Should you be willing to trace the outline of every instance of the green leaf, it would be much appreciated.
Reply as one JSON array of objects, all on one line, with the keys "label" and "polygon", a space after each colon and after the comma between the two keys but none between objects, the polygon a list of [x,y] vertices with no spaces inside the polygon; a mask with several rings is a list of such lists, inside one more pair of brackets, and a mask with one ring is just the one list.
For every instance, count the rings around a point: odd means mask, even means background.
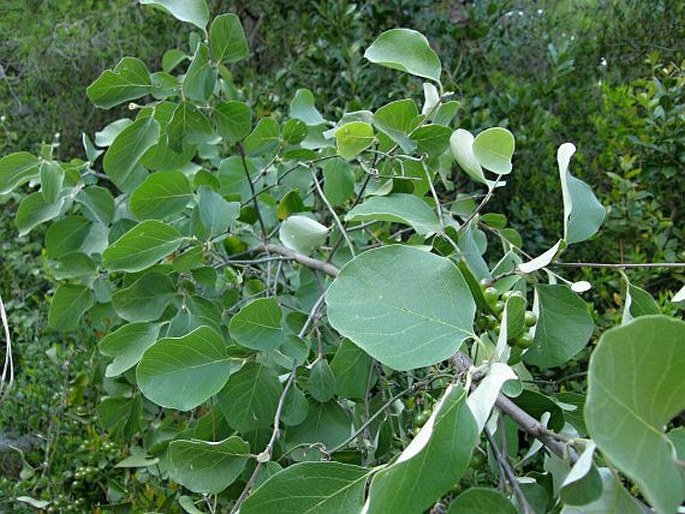
[{"label": "green leaf", "polygon": [[184,52],[178,49],[170,49],[164,53],[162,60],[162,67],[163,71],[167,73],[171,73],[180,63],[189,58]]},{"label": "green leaf", "polygon": [[463,129],[456,129],[450,138],[450,148],[453,156],[459,165],[470,178],[475,181],[489,186],[492,182],[485,178],[479,161],[476,157],[473,150],[474,136],[469,132]]},{"label": "green leaf", "polygon": [[100,108],[109,109],[124,102],[140,98],[150,93],[151,85],[150,73],[144,63],[139,58],[125,57],[111,70],[106,70],[87,88],[86,93],[93,104]]},{"label": "green leaf", "polygon": [[67,254],[80,250],[90,231],[92,225],[90,221],[83,217],[79,216],[68,216],[52,224],[47,230],[45,240],[46,254],[52,258],[60,258]]},{"label": "green leaf", "polygon": [[299,194],[298,190],[290,190],[280,199],[277,211],[278,220],[283,220],[293,214],[306,211],[306,208]]},{"label": "green leaf", "polygon": [[228,327],[230,336],[240,345],[251,349],[263,351],[273,351],[279,347],[283,338],[281,327],[282,312],[277,299],[272,297],[253,300],[244,306],[240,310],[231,320]]},{"label": "green leaf", "polygon": [[335,379],[335,391],[340,397],[354,399],[364,399],[369,388],[374,384],[375,380],[371,379],[369,375],[373,361],[370,356],[363,351],[353,343],[347,339],[343,339],[330,365],[330,367]]},{"label": "green leaf", "polygon": [[182,89],[185,97],[195,102],[204,103],[209,99],[213,92],[217,79],[217,70],[211,64],[209,60],[209,50],[205,44],[199,44],[186,74],[183,83]]},{"label": "green leaf", "polygon": [[53,269],[55,280],[75,279],[87,284],[92,283],[97,274],[96,265],[92,258],[85,254],[80,252],[67,253],[58,261]]},{"label": "green leaf", "polygon": [[41,161],[36,157],[26,152],[18,152],[6,156],[0,159],[0,196],[10,192],[15,188],[29,181],[38,177],[39,168]]},{"label": "green leaf", "polygon": [[604,220],[606,211],[597,199],[589,186],[584,182],[572,176],[568,171],[570,160],[576,149],[572,143],[565,143],[558,148],[557,157],[562,190],[564,209],[564,238],[567,244],[584,241],[596,233]]},{"label": "green leaf", "polygon": [[512,171],[512,165],[511,160],[515,147],[515,142],[514,137],[511,132],[506,129],[498,127],[493,127],[478,134],[473,142],[473,153],[479,163],[482,167],[499,175],[508,174]]},{"label": "green leaf", "polygon": [[143,323],[129,323],[104,337],[99,344],[99,350],[103,355],[115,358],[108,365],[105,372],[105,377],[115,377],[135,366],[140,360],[146,350],[156,342],[162,325],[142,322]]},{"label": "green leaf", "polygon": [[477,426],[478,433],[482,432],[488,420],[500,392],[505,383],[510,380],[516,380],[517,376],[509,366],[500,362],[492,362],[489,366],[485,375],[476,388],[468,397],[467,402]]},{"label": "green leaf", "polygon": [[212,23],[210,31],[210,47],[212,59],[218,63],[233,63],[244,59],[248,57],[249,51],[243,28],[239,18],[234,14],[224,14],[216,17]]},{"label": "green leaf", "polygon": [[447,514],[516,514],[517,510],[514,506],[503,494],[496,490],[492,489],[476,487],[472,487],[457,497],[455,501],[450,506]]},{"label": "green leaf", "polygon": [[585,505],[593,502],[599,499],[602,493],[602,480],[598,470],[593,463],[594,451],[596,447],[593,442],[588,442],[577,461],[564,480],[560,490],[560,498],[563,503],[567,505]]},{"label": "green leaf", "polygon": [[271,118],[263,118],[258,123],[252,132],[245,138],[244,145],[246,155],[252,157],[259,157],[268,154],[272,154],[277,150],[279,143],[279,127],[277,122]]},{"label": "green leaf", "polygon": [[315,100],[311,91],[307,89],[298,89],[290,105],[290,118],[299,119],[307,125],[312,126],[320,125],[326,123],[326,121],[321,114],[315,107]]},{"label": "green leaf", "polygon": [[381,34],[364,53],[364,57],[371,62],[393,69],[403,71],[421,77],[440,82],[441,64],[437,55],[430,47],[428,40],[419,32],[409,29],[400,28],[387,31]]},{"label": "green leaf", "polygon": [[365,487],[370,471],[362,467],[335,462],[303,462],[295,464],[272,476],[250,495],[240,509],[241,514],[261,514],[277,510],[279,514],[320,514],[361,512]]},{"label": "green leaf", "polygon": [[23,198],[19,205],[15,219],[15,223],[19,231],[20,236],[28,234],[33,228],[42,223],[50,220],[56,217],[61,213],[64,203],[63,199],[55,203],[47,203],[44,198],[42,192],[36,192],[30,194]]},{"label": "green leaf", "polygon": [[189,146],[203,143],[212,138],[214,131],[207,117],[198,109],[188,101],[182,101],[176,108],[166,128],[169,148],[176,152],[180,153],[186,150]]},{"label": "green leaf", "polygon": [[40,166],[40,171],[41,191],[46,202],[52,204],[56,203],[62,191],[62,189],[65,173],[61,166],[56,161],[43,161]]},{"label": "green leaf", "polygon": [[416,153],[425,154],[431,156],[441,156],[449,146],[449,140],[452,133],[451,129],[442,125],[433,124],[421,126],[412,133],[411,139],[416,142],[417,146]]},{"label": "green leaf", "polygon": [[312,365],[309,375],[309,380],[307,386],[307,390],[313,399],[320,402],[326,402],[332,398],[335,392],[336,386],[336,382],[335,377],[327,361],[323,358],[318,358]]},{"label": "green leaf", "polygon": [[309,409],[309,404],[303,392],[294,384],[289,390],[284,401],[282,416],[281,418],[284,424],[290,426],[295,426],[300,424],[306,419]]},{"label": "green leaf", "polygon": [[164,171],[151,174],[147,179],[134,190],[129,199],[129,207],[131,211],[140,220],[152,219],[163,219],[177,214],[184,210],[192,196],[192,186],[184,174],[179,171]]},{"label": "green leaf", "polygon": [[48,315],[48,325],[52,328],[64,332],[76,329],[82,316],[93,304],[93,294],[90,288],[86,286],[70,284],[60,284],[55,293],[51,302]]},{"label": "green leaf", "polygon": [[139,0],[142,5],[154,5],[162,8],[181,21],[190,23],[201,29],[205,29],[209,19],[209,10],[207,6],[206,0]]},{"label": "green leaf", "polygon": [[460,385],[450,384],[425,425],[402,453],[396,461],[382,469],[374,476],[369,491],[368,514],[381,514],[393,512],[424,512],[455,485],[468,467],[473,449],[478,441],[478,433],[476,424],[465,401],[467,395]]},{"label": "green leaf", "polygon": [[304,122],[298,119],[289,119],[284,125],[282,129],[284,142],[293,145],[297,145],[306,139],[308,133],[308,129]]},{"label": "green leaf", "polygon": [[117,314],[122,318],[128,321],[154,321],[160,317],[175,295],[176,289],[170,278],[166,275],[159,273],[153,272],[145,274],[128,287],[116,291],[112,296],[112,305]]},{"label": "green leaf", "polygon": [[242,433],[247,433],[262,428],[267,428],[273,423],[282,389],[277,374],[271,369],[264,365],[252,362],[246,364],[238,371],[231,376],[223,389],[218,393],[217,398],[219,407],[230,427]]},{"label": "green leaf", "polygon": [[137,185],[144,176],[144,170],[140,164],[140,160],[147,150],[159,140],[160,128],[158,122],[151,116],[136,120],[125,128],[118,134],[105,154],[103,162],[103,167],[105,172],[116,186],[125,191],[129,191]]},{"label": "green leaf", "polygon": [[279,231],[279,237],[286,247],[302,254],[308,255],[325,243],[329,234],[329,229],[310,217],[303,215],[292,215],[285,220],[281,225]]},{"label": "green leaf", "polygon": [[105,250],[103,254],[103,266],[111,271],[120,271],[135,272],[144,270],[175,251],[180,246],[182,238],[178,230],[172,226],[155,220],[146,220],[137,225],[123,235]]},{"label": "green leaf", "polygon": [[409,153],[414,151],[417,145],[408,136],[411,131],[417,126],[420,121],[418,117],[418,110],[414,101],[410,99],[404,99],[387,104],[376,111],[373,116],[373,121],[375,126],[401,147],[404,152]]},{"label": "green leaf", "polygon": [[559,366],[567,362],[581,351],[587,344],[593,332],[594,325],[586,304],[578,295],[565,286],[561,285],[538,285],[536,288],[538,321],[534,329],[534,345],[527,352],[524,358],[527,363],[543,368]]},{"label": "green leaf", "polygon": [[324,165],[323,170],[324,183],[323,190],[325,195],[331,204],[335,207],[342,206],[354,193],[354,187],[355,179],[353,167],[348,162],[338,158],[328,160]]},{"label": "green leaf", "polygon": [[372,145],[375,139],[373,129],[371,125],[367,123],[359,121],[355,121],[344,125],[338,128],[335,132],[336,141],[338,154],[343,158],[349,160],[353,158]]},{"label": "green leaf", "polygon": [[226,344],[222,336],[209,327],[201,326],[184,337],[174,338],[163,338],[146,350],[137,367],[136,375],[138,385],[144,395],[153,402],[163,407],[184,411],[192,410],[220,391],[226,383],[231,373],[231,366],[227,355]]},{"label": "green leaf", "polygon": [[633,285],[624,277],[627,287],[623,313],[621,324],[623,325],[640,316],[648,315],[661,314],[661,310],[656,302],[648,292],[638,287]]},{"label": "green leaf", "polygon": [[434,211],[426,202],[414,195],[405,193],[393,193],[385,196],[372,196],[348,212],[345,218],[348,221],[364,221],[371,220],[395,222],[409,225],[419,234],[423,235],[440,232],[440,223]]},{"label": "green leaf", "polygon": [[411,247],[393,245],[364,252],[346,265],[327,291],[328,318],[332,327],[352,341],[377,360],[396,370],[415,369],[435,364],[452,356],[471,333],[475,310],[475,304],[468,287],[457,267],[448,259]]},{"label": "green leaf", "polygon": [[138,393],[131,397],[106,397],[97,405],[97,410],[102,426],[114,437],[118,438],[129,439],[141,429],[140,425],[143,414],[143,403],[142,398]]},{"label": "green leaf", "polygon": [[84,211],[84,215],[92,221],[101,223],[104,225],[109,225],[114,217],[115,207],[115,202],[109,190],[103,187],[97,186],[89,186],[80,191],[74,199],[83,206]]},{"label": "green leaf", "polygon": [[176,440],[171,442],[168,447],[169,471],[169,478],[196,493],[207,494],[218,494],[231,484],[240,476],[250,457],[250,445],[238,437],[233,436],[221,441],[215,442],[196,440]]},{"label": "green leaf", "polygon": [[601,337],[590,359],[588,378],[589,389],[585,411],[587,427],[591,437],[606,458],[638,485],[641,492],[659,513],[674,513],[685,498],[685,486],[674,458],[672,444],[663,432],[667,423],[685,408],[685,383],[682,372],[685,367],[685,322],[659,315],[639,317],[629,324],[606,331]]},{"label": "green leaf", "polygon": [[242,102],[232,101],[223,101],[216,105],[215,110],[214,109],[217,126],[217,131],[223,139],[229,142],[234,142],[239,141],[246,137],[251,131],[252,119],[252,112],[248,106]]},{"label": "green leaf", "polygon": [[312,400],[309,403],[307,417],[303,422],[289,429],[286,435],[286,446],[290,449],[303,443],[319,443],[330,449],[340,444],[350,436],[352,426],[348,412],[335,401],[323,403]]},{"label": "green leaf", "polygon": [[227,232],[228,228],[239,218],[241,202],[228,202],[223,197],[206,186],[201,186],[198,191],[198,205],[200,220],[204,228],[207,232],[207,239]]},{"label": "green leaf", "polygon": [[622,485],[620,481],[609,468],[600,468],[598,470],[602,480],[602,493],[599,499],[589,504],[582,506],[564,506],[560,514],[646,514],[640,505]]}]

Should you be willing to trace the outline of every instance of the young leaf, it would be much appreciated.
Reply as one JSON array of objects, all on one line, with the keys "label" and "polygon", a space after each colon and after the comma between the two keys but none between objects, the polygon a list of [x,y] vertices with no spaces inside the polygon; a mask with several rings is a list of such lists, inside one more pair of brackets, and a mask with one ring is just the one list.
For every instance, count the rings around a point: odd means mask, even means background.
[{"label": "young leaf", "polygon": [[205,28],[209,20],[209,10],[207,6],[206,0],[139,0],[142,5],[155,5],[162,8],[181,21],[190,23],[202,30]]},{"label": "young leaf", "polygon": [[499,175],[509,174],[512,169],[511,159],[515,148],[515,142],[514,137],[511,132],[506,129],[498,127],[493,127],[478,134],[473,142],[473,154],[479,162],[482,167]]},{"label": "young leaf", "polygon": [[136,369],[136,377],[138,385],[143,394],[154,403],[163,407],[184,411],[192,410],[220,391],[226,383],[231,373],[231,367],[226,350],[226,344],[222,336],[209,327],[201,326],[184,337],[174,338],[163,338],[146,350]]},{"label": "young leaf", "polygon": [[668,422],[685,408],[685,382],[681,373],[685,367],[685,322],[663,316],[641,316],[627,325],[608,330],[601,337],[590,359],[588,378],[589,389],[585,411],[587,427],[591,437],[606,458],[638,485],[641,492],[659,513],[674,513],[685,498],[685,488],[679,468],[674,461],[674,454],[671,443],[663,431]]},{"label": "young leaf", "polygon": [[387,221],[405,224],[410,226],[419,234],[423,235],[440,232],[440,224],[434,210],[430,208],[426,202],[414,195],[403,193],[394,193],[386,196],[372,196],[349,211],[345,218],[348,221],[365,221],[370,220]]},{"label": "young leaf", "polygon": [[460,385],[450,384],[429,419],[409,445],[402,453],[396,461],[377,472],[371,483],[365,512],[369,514],[383,514],[391,512],[424,512],[452,487],[456,484],[468,467],[473,449],[478,439],[478,434],[476,424],[466,403],[466,393]]},{"label": "young leaf", "polygon": [[586,304],[578,295],[565,286],[561,285],[538,285],[536,289],[538,308],[538,320],[535,327],[534,344],[526,353],[524,359],[527,363],[544,368],[548,368],[562,365],[572,358],[586,346],[593,332],[594,325]]},{"label": "young leaf", "polygon": [[87,88],[86,92],[92,103],[100,108],[109,109],[124,102],[137,99],[151,93],[151,80],[149,71],[143,62],[137,58],[125,57],[111,70],[106,70]]},{"label": "young leaf", "polygon": [[48,325],[52,328],[64,332],[73,330],[78,327],[80,320],[83,315],[93,304],[93,294],[91,289],[86,286],[62,283],[56,290],[52,300],[48,314]]},{"label": "young leaf", "polygon": [[245,305],[231,320],[228,328],[230,336],[239,344],[245,347],[262,351],[273,351],[279,347],[283,339],[281,324],[282,313],[277,298],[267,298],[257,299]]},{"label": "young leaf", "polygon": [[217,70],[209,63],[209,50],[205,44],[199,44],[184,79],[182,89],[185,96],[189,99],[196,102],[203,103],[207,102],[213,91],[216,84],[217,76]]},{"label": "young leaf", "polygon": [[418,117],[418,111],[415,102],[410,99],[405,99],[390,103],[380,108],[374,113],[373,118],[374,126],[389,137],[401,147],[403,151],[409,153],[414,151],[417,145],[408,136],[411,131],[417,126],[420,121]]},{"label": "young leaf", "polygon": [[62,189],[65,173],[61,166],[56,161],[43,161],[40,166],[40,171],[41,191],[46,202],[52,204],[57,202],[62,191]]},{"label": "young leaf", "polygon": [[375,140],[372,126],[367,123],[359,121],[354,121],[341,126],[335,132],[336,141],[338,154],[343,158],[349,160],[353,158],[363,151],[371,146]]},{"label": "young leaf", "polygon": [[435,364],[452,356],[471,333],[475,310],[475,304],[468,287],[456,266],[449,260],[421,250],[405,246],[392,245],[364,252],[348,263],[328,289],[326,297],[329,321],[332,327],[355,343],[370,355],[393,369],[400,370],[414,369]]},{"label": "young leaf", "polygon": [[661,310],[656,302],[648,292],[632,284],[625,278],[627,288],[622,319],[621,323],[623,326],[639,316],[661,314]]},{"label": "young leaf", "polygon": [[0,196],[10,192],[15,188],[37,177],[41,161],[36,157],[26,152],[18,152],[6,156],[0,159]]},{"label": "young leaf", "polygon": [[605,208],[601,205],[588,185],[584,182],[572,176],[568,170],[571,157],[576,151],[575,145],[566,142],[558,148],[557,157],[562,190],[564,209],[564,240],[569,244],[584,241],[596,233],[604,220],[606,212]]},{"label": "young leaf", "polygon": [[131,211],[140,220],[152,219],[164,219],[183,211],[192,197],[192,188],[186,176],[181,171],[165,171],[151,174],[147,179],[134,190],[129,199],[129,207]]},{"label": "young leaf", "polygon": [[217,16],[212,23],[210,31],[210,47],[212,59],[218,63],[233,63],[247,58],[249,51],[243,28],[239,18],[233,13]]},{"label": "young leaf", "polygon": [[479,161],[476,157],[473,150],[474,136],[469,132],[463,129],[457,129],[450,137],[450,148],[453,156],[459,165],[471,179],[477,182],[488,185],[492,182],[487,180],[484,175]]},{"label": "young leaf", "polygon": [[471,394],[467,398],[467,404],[470,409],[478,428],[478,433],[482,432],[494,406],[495,402],[504,383],[510,380],[516,380],[517,376],[511,368],[504,363],[495,362],[490,365],[486,375]]},{"label": "young leaf", "polygon": [[232,374],[225,386],[217,395],[217,399],[219,407],[231,428],[243,433],[248,433],[255,430],[269,427],[273,422],[282,388],[277,375],[274,371],[265,365],[252,362],[246,364],[238,371]]},{"label": "young leaf", "polygon": [[403,71],[413,75],[433,80],[440,83],[441,64],[437,55],[431,48],[427,39],[419,32],[409,29],[400,28],[387,31],[381,34],[364,53],[364,57],[371,62],[393,69]]},{"label": "young leaf", "polygon": [[455,501],[450,506],[447,514],[517,514],[517,511],[513,504],[500,492],[494,489],[476,487],[472,487],[457,497]]},{"label": "young leaf", "polygon": [[195,440],[175,440],[170,443],[168,449],[169,469],[169,478],[196,493],[207,494],[218,494],[238,478],[245,467],[250,457],[250,445],[239,437],[233,436],[218,442]]},{"label": "young leaf", "polygon": [[292,215],[283,222],[279,230],[279,237],[286,247],[306,255],[310,254],[324,244],[329,234],[329,229],[310,217],[303,215]]},{"label": "young leaf", "polygon": [[180,232],[172,226],[155,220],[146,220],[137,225],[123,235],[103,252],[103,266],[112,271],[120,271],[135,272],[144,270],[175,251],[180,246],[182,238]]},{"label": "young leaf", "polygon": [[279,514],[351,513],[361,511],[365,487],[370,471],[362,467],[335,462],[303,462],[295,464],[272,476],[260,487],[250,495],[240,509],[241,514],[262,514],[273,510],[276,506]]}]

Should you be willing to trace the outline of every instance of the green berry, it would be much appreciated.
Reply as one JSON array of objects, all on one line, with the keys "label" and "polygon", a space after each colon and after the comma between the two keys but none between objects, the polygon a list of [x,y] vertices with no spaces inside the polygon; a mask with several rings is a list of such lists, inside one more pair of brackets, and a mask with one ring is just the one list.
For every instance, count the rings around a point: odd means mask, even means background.
[{"label": "green berry", "polygon": [[431,414],[431,411],[427,409],[424,409],[416,415],[414,419],[415,425],[421,427],[425,425],[425,424],[428,420]]},{"label": "green berry", "polygon": [[531,311],[526,311],[524,317],[525,326],[530,327],[534,326],[537,322],[537,318],[536,314]]},{"label": "green berry", "polygon": [[503,311],[505,307],[505,303],[502,301],[496,301],[491,306],[492,310],[497,314],[501,314]]},{"label": "green berry", "polygon": [[524,333],[516,339],[516,345],[520,348],[525,349],[529,348],[534,345],[534,340],[533,336],[527,333]]},{"label": "green berry", "polygon": [[488,287],[483,291],[483,295],[485,299],[488,304],[492,304],[498,300],[499,294],[497,290],[493,287]]}]

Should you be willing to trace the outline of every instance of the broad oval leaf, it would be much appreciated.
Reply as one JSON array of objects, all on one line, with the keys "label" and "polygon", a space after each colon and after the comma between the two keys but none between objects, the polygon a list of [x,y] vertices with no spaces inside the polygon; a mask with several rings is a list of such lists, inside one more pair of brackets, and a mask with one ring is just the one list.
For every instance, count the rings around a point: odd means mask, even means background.
[{"label": "broad oval leaf", "polygon": [[98,186],[89,186],[80,191],[74,199],[83,206],[85,216],[93,221],[108,225],[112,221],[115,211],[115,203],[112,194],[108,189]]},{"label": "broad oval leaf", "polygon": [[365,122],[359,121],[355,121],[345,124],[338,128],[335,132],[336,141],[338,154],[343,158],[348,160],[353,158],[372,145],[375,139],[373,129],[371,125]]},{"label": "broad oval leaf", "polygon": [[582,506],[564,506],[560,514],[646,514],[645,510],[641,504],[637,502],[623,486],[616,473],[608,468],[599,468],[599,472],[602,482],[602,493],[599,499],[589,504]]},{"label": "broad oval leaf", "polygon": [[365,252],[348,263],[330,286],[326,296],[329,322],[338,332],[347,337],[377,360],[396,370],[415,369],[435,364],[452,356],[471,333],[475,311],[475,303],[466,283],[457,267],[448,259],[414,248],[398,245],[393,245]]},{"label": "broad oval leaf", "polygon": [[290,104],[290,117],[296,119],[300,120],[309,126],[314,126],[326,123],[326,121],[315,106],[315,99],[311,91],[307,89],[298,89]]},{"label": "broad oval leaf", "polygon": [[54,203],[50,203],[46,202],[41,192],[36,192],[28,195],[21,200],[15,218],[15,223],[19,231],[19,235],[22,236],[27,234],[38,225],[55,218],[60,215],[64,206],[64,200],[63,198]]},{"label": "broad oval leaf", "polygon": [[201,103],[206,103],[214,90],[216,84],[217,74],[217,70],[211,64],[209,60],[209,51],[206,45],[201,43],[198,46],[184,79],[182,87],[183,93],[188,99]]},{"label": "broad oval leaf", "polygon": [[493,127],[478,134],[473,142],[473,154],[479,162],[482,167],[499,175],[511,173],[512,167],[511,159],[515,148],[515,142],[514,137],[511,132],[506,129],[498,127]]},{"label": "broad oval leaf", "polygon": [[225,341],[221,335],[209,327],[201,326],[184,337],[174,338],[163,338],[146,350],[136,369],[137,382],[143,394],[157,405],[182,411],[188,411],[198,406],[220,391],[231,374],[231,367],[227,354]]},{"label": "broad oval leaf", "polygon": [[210,31],[210,48],[212,59],[218,63],[230,63],[239,61],[247,58],[249,51],[243,28],[239,18],[234,14],[230,13],[218,16],[213,20]]},{"label": "broad oval leaf", "polygon": [[379,471],[374,477],[370,487],[365,514],[384,514],[394,512],[424,512],[456,484],[468,467],[472,452],[478,440],[478,432],[476,424],[466,403],[466,393],[460,385],[450,384],[428,420],[397,460]]},{"label": "broad oval leaf", "polygon": [[335,388],[336,380],[330,366],[325,358],[319,358],[312,364],[309,375],[309,379],[307,383],[307,390],[313,399],[320,402],[327,402],[332,398],[335,392]]},{"label": "broad oval leaf", "polygon": [[364,57],[369,61],[389,68],[406,72],[410,74],[440,82],[441,64],[437,54],[432,50],[428,41],[421,33],[410,29],[400,28],[390,30],[383,33],[365,50]]},{"label": "broad oval leaf", "polygon": [[40,166],[40,170],[41,192],[46,202],[53,204],[59,199],[62,189],[65,173],[60,164],[55,161],[43,161]]},{"label": "broad oval leaf", "polygon": [[199,212],[199,217],[207,239],[225,233],[232,224],[239,218],[241,202],[228,202],[220,195],[207,186],[201,186],[198,191],[198,203],[197,208]]},{"label": "broad oval leaf", "polygon": [[185,208],[192,196],[192,188],[186,176],[181,171],[165,171],[151,174],[147,179],[134,190],[129,199],[129,207],[132,213],[141,220],[150,219],[163,219],[179,213]]},{"label": "broad oval leaf", "polygon": [[234,315],[229,324],[229,334],[238,344],[255,350],[272,351],[279,347],[283,339],[281,327],[282,312],[277,298],[268,298],[256,299],[242,307],[240,311]]},{"label": "broad oval leaf", "polygon": [[6,156],[0,159],[0,195],[8,193],[19,186],[38,176],[40,161],[38,158],[27,152],[18,152]]},{"label": "broad oval leaf", "polygon": [[206,0],[139,0],[142,5],[155,5],[162,8],[181,21],[190,23],[201,29],[205,29],[209,19],[209,11]]},{"label": "broad oval leaf", "polygon": [[559,366],[567,362],[582,350],[588,343],[592,335],[594,326],[592,318],[584,301],[575,293],[565,286],[561,285],[537,285],[536,290],[536,300],[538,321],[534,329],[534,345],[526,353],[524,359],[527,363],[544,368]]},{"label": "broad oval leaf", "polygon": [[93,293],[90,287],[72,284],[61,284],[56,290],[49,308],[48,317],[48,325],[52,328],[61,331],[68,331],[76,329],[82,316],[94,303]]},{"label": "broad oval leaf", "polygon": [[286,247],[300,253],[307,255],[325,243],[329,233],[329,229],[310,217],[303,215],[294,215],[287,218],[281,225],[279,232],[279,237]]},{"label": "broad oval leaf", "polygon": [[451,504],[448,514],[516,514],[518,511],[511,502],[500,492],[494,489],[475,487],[469,489],[457,497],[455,501]]},{"label": "broad oval leaf", "polygon": [[125,57],[111,70],[106,70],[87,88],[86,92],[92,103],[100,108],[109,109],[124,102],[137,99],[151,92],[151,80],[149,71],[143,62],[137,58]]},{"label": "broad oval leaf", "polygon": [[252,362],[246,364],[238,371],[232,374],[225,386],[217,395],[218,405],[230,427],[244,434],[262,428],[267,428],[273,423],[282,389],[278,376],[274,371],[265,365]]},{"label": "broad oval leaf", "polygon": [[115,377],[131,368],[137,364],[146,350],[157,341],[158,334],[162,325],[151,323],[139,322],[141,323],[128,323],[103,338],[99,344],[99,352],[106,356],[115,358],[107,367],[105,373],[105,377]]},{"label": "broad oval leaf", "polygon": [[418,233],[423,235],[440,232],[440,224],[434,211],[426,202],[412,194],[402,193],[395,193],[385,196],[374,196],[369,198],[349,211],[345,218],[348,221],[364,221],[371,220],[395,222],[409,225]]},{"label": "broad oval leaf", "polygon": [[215,442],[198,440],[175,440],[170,443],[168,449],[168,469],[170,478],[195,493],[210,494],[218,494],[236,480],[245,467],[250,457],[250,445],[236,435],[223,440]]},{"label": "broad oval leaf", "polygon": [[663,432],[667,423],[685,408],[685,381],[682,376],[685,365],[685,322],[664,316],[641,316],[627,325],[608,330],[601,337],[590,359],[588,378],[589,389],[585,409],[585,418],[590,435],[605,457],[637,484],[641,492],[659,513],[674,513],[685,498],[685,488],[679,468],[676,464],[672,444]]},{"label": "broad oval leaf", "polygon": [[103,266],[112,271],[120,271],[135,272],[144,270],[175,251],[181,244],[182,236],[176,228],[156,220],[148,220],[140,223],[124,234],[103,252]]},{"label": "broad oval leaf", "polygon": [[571,157],[576,151],[575,145],[566,142],[558,148],[557,157],[562,190],[564,209],[564,238],[567,244],[584,241],[596,233],[603,222],[607,211],[598,201],[589,185],[571,175],[568,170]]},{"label": "broad oval leaf", "polygon": [[158,319],[169,304],[176,292],[176,288],[170,278],[162,273],[153,272],[145,274],[128,287],[119,289],[112,295],[112,306],[119,316],[128,321],[153,321]]},{"label": "broad oval leaf", "polygon": [[276,511],[280,514],[320,514],[361,512],[365,487],[370,471],[362,467],[336,462],[303,462],[295,464],[272,476],[250,495],[240,509],[241,514],[262,514]]},{"label": "broad oval leaf", "polygon": [[222,101],[215,106],[215,117],[217,126],[217,130],[221,137],[227,141],[232,142],[239,141],[248,135],[251,131],[252,117],[252,112],[248,106],[244,103],[236,101]]},{"label": "broad oval leaf", "polygon": [[90,231],[92,223],[82,216],[67,216],[52,224],[47,230],[45,240],[46,254],[52,258],[60,258],[67,254],[80,250]]},{"label": "broad oval leaf", "polygon": [[459,165],[467,174],[472,179],[485,185],[491,182],[485,178],[479,161],[476,157],[473,151],[473,143],[475,139],[471,133],[463,129],[456,129],[450,137],[450,149],[453,156]]}]

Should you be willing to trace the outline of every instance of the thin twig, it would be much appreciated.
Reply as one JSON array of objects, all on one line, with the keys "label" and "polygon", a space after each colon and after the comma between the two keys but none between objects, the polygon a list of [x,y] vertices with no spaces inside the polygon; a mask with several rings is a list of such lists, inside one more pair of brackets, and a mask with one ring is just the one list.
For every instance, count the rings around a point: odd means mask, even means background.
[{"label": "thin twig", "polygon": [[503,175],[498,175],[495,181],[491,185],[487,193],[480,203],[476,208],[467,218],[463,223],[462,227],[467,227],[472,220],[478,215],[489,201],[493,195],[496,188],[499,182]]},{"label": "thin twig", "polygon": [[667,263],[598,263],[576,262],[554,262],[553,266],[585,268],[604,268],[615,269],[638,268],[685,268],[685,263],[681,262]]},{"label": "thin twig", "polygon": [[534,514],[534,512],[521,490],[516,476],[506,458],[502,453],[488,428],[484,428],[484,432],[486,437],[502,472],[506,477],[516,497],[517,502],[522,509],[524,514]]},{"label": "thin twig", "polygon": [[2,374],[0,381],[0,404],[7,398],[13,385],[14,379],[13,359],[12,352],[11,334],[3,301],[0,295],[0,317],[3,326],[5,338],[5,356]]},{"label": "thin twig", "polygon": [[250,175],[246,159],[244,150],[241,144],[237,146],[238,150],[250,190],[252,197],[254,206],[256,213],[262,232],[265,243],[267,239],[267,231],[259,209],[257,198],[255,192],[255,188]]},{"label": "thin twig", "polygon": [[[274,418],[274,426],[271,437],[266,447],[257,457],[257,463],[253,472],[236,502],[230,512],[231,514],[235,514],[247,497],[255,482],[263,464],[270,461],[275,444],[280,434],[280,424],[282,412],[287,394],[295,380],[298,363],[295,362],[278,401],[277,408]],[[298,334],[299,339],[304,337],[317,315],[324,301],[325,296],[323,293],[314,304],[306,321]]]}]

